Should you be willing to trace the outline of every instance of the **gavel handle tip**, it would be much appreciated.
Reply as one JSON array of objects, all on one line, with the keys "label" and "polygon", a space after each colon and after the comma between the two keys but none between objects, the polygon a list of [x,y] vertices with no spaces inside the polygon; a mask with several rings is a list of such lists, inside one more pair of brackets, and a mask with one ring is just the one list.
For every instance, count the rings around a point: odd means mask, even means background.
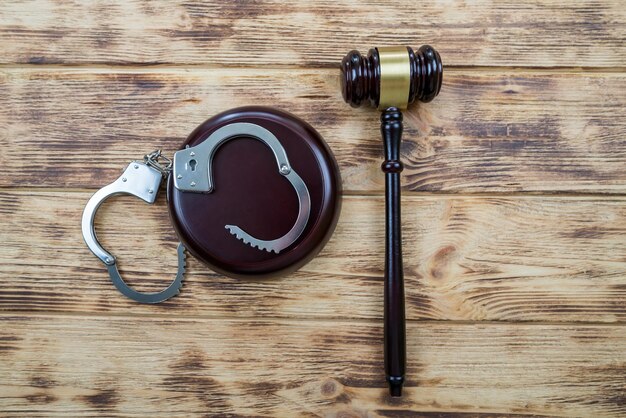
[{"label": "gavel handle tip", "polygon": [[387,380],[389,385],[390,396],[393,397],[401,397],[402,395],[402,389],[404,381],[404,377],[402,376],[387,376]]}]

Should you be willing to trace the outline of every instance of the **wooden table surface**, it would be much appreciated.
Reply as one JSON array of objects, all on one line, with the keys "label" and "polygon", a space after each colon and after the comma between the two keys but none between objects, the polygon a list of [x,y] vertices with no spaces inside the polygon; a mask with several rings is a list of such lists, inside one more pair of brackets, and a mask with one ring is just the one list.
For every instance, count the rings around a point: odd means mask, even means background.
[{"label": "wooden table surface", "polygon": [[[303,1],[35,1],[2,1],[0,11],[0,416],[117,416],[154,415],[398,417],[415,416],[626,416],[626,6],[622,0],[572,1],[355,1],[345,0]],[[116,178],[129,161],[159,147],[170,156],[194,127],[219,111],[246,104],[271,105],[290,111],[311,123],[327,141],[338,159],[344,188],[342,213],[335,234],[320,255],[296,273],[277,280],[235,280],[215,274],[191,257],[182,295],[157,306],[140,305],[121,296],[112,285],[103,266],[85,247],[80,232],[81,211],[93,192]],[[403,207],[408,347],[408,379],[402,399],[389,399],[383,376],[382,337],[384,201],[378,114],[374,109],[352,109],[341,100],[338,77],[339,62],[347,51],[381,44],[433,45],[440,51],[445,67],[441,95],[431,103],[411,107],[405,117]],[[118,256],[124,276],[139,290],[158,290],[174,276],[176,237],[168,220],[163,193],[153,207],[129,197],[110,200],[98,213],[97,226],[102,243]]]}]

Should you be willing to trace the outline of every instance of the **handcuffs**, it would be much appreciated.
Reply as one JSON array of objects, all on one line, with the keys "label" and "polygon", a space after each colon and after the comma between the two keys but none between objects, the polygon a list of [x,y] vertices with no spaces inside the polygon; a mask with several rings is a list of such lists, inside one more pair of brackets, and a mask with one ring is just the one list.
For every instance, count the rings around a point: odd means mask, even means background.
[{"label": "handcuffs", "polygon": [[145,293],[134,290],[124,281],[119,272],[115,256],[103,248],[97,238],[94,226],[94,220],[97,210],[106,199],[118,195],[132,195],[150,204],[154,203],[163,182],[173,175],[175,188],[181,192],[210,194],[214,188],[213,171],[213,159],[218,148],[229,140],[241,137],[255,138],[270,148],[275,158],[278,171],[291,185],[296,194],[299,208],[295,223],[287,233],[275,239],[266,240],[255,237],[237,225],[228,224],[224,225],[233,237],[258,250],[278,254],[298,240],[307,226],[311,213],[311,197],[308,187],[290,163],[285,149],[276,136],[267,129],[255,123],[238,122],[227,124],[214,131],[194,147],[187,147],[176,152],[173,161],[163,156],[159,149],[144,156],[143,161],[132,161],[118,179],[97,191],[89,200],[82,215],[82,233],[86,244],[93,254],[105,264],[112,282],[121,293],[137,302],[150,304],[162,302],[178,294],[182,285],[185,268],[185,247],[181,241],[177,246],[178,264],[176,276],[169,286],[160,292],[152,293]]}]

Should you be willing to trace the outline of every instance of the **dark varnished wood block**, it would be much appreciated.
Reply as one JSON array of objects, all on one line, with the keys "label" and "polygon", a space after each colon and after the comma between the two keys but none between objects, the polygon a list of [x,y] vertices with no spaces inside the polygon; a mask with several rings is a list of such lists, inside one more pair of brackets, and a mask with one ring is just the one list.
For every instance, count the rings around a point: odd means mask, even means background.
[{"label": "dark varnished wood block", "polygon": [[290,163],[307,185],[311,198],[311,212],[305,230],[293,244],[277,254],[251,247],[230,234],[224,227],[228,224],[237,224],[259,239],[275,239],[288,232],[298,215],[298,201],[293,186],[277,171],[275,159],[270,148],[258,140],[245,136],[233,138],[219,147],[213,158],[213,177],[215,189],[210,193],[183,192],[175,188],[172,175],[168,183],[168,205],[172,221],[181,240],[189,252],[216,271],[234,277],[269,277],[292,272],[313,258],[330,238],[336,224],[340,209],[340,176],[334,156],[320,135],[308,124],[289,113],[266,107],[251,106],[228,110],[209,119],[196,128],[181,147],[198,145],[214,131],[228,124],[239,122],[255,123],[271,131],[286,150]]}]

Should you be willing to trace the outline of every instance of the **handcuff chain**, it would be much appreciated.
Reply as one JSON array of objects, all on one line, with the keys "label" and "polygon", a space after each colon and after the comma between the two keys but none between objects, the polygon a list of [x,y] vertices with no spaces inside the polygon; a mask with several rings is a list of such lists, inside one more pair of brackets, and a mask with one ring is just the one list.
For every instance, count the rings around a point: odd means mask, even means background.
[{"label": "handcuff chain", "polygon": [[[148,154],[144,155],[144,161],[148,166],[152,167],[157,170],[166,177],[169,175],[172,170],[173,164],[172,160],[162,155],[162,150],[158,149]],[[166,161],[164,166],[159,160]]]}]

